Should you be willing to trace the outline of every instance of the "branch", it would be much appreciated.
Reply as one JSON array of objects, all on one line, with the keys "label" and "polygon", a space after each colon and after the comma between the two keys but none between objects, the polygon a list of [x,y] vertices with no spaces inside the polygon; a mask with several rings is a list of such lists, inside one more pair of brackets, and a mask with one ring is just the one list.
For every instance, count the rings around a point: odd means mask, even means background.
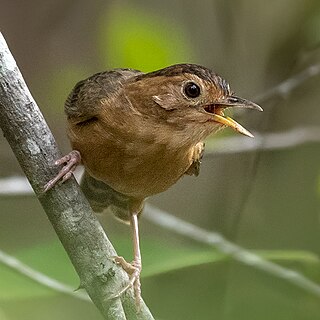
[{"label": "branch", "polygon": [[261,104],[269,100],[274,97],[278,96],[282,97],[286,97],[294,90],[305,82],[311,78],[320,75],[320,64],[316,64],[308,67],[299,73],[294,75],[280,83],[274,87],[255,97],[253,100]]},{"label": "branch", "polygon": [[[205,158],[207,158],[226,154],[250,152],[258,150],[260,151],[281,150],[295,147],[309,143],[320,143],[320,127],[318,126],[308,127],[294,128],[290,130],[282,132],[276,132],[264,134],[255,133],[255,139],[248,139],[247,137],[237,136],[223,137],[211,140],[207,143],[206,148]],[[33,194],[33,190],[25,177],[17,176],[8,176],[10,177],[0,179],[0,196],[7,196],[14,195],[19,196]],[[81,172],[75,172],[78,173],[80,178]]]},{"label": "branch", "polygon": [[91,301],[87,294],[79,291],[76,292],[73,288],[52,278],[51,278],[44,274],[35,270],[22,262],[16,258],[0,250],[0,262],[10,268],[36,282],[55,291],[70,295],[73,297],[86,301]]},{"label": "branch", "polygon": [[61,156],[54,139],[37,105],[28,89],[11,53],[8,48],[2,34],[0,34],[0,126],[14,153],[26,175],[34,191],[42,205],[59,238],[68,254],[80,278],[81,287],[85,288],[92,300],[106,319],[154,319],[144,302],[141,306],[141,311],[137,313],[132,290],[125,294],[119,299],[108,300],[109,296],[120,291],[122,287],[128,280],[127,274],[110,259],[116,252],[93,213],[89,204],[74,179],[55,188],[44,194],[43,187],[47,181],[58,173],[58,169],[54,165],[54,161]]},{"label": "branch", "polygon": [[[145,213],[144,217],[150,222],[163,228],[191,239],[214,247],[218,250],[232,257],[233,259],[251,267],[270,274],[317,296],[320,296],[320,286],[316,283],[307,278],[299,272],[283,267],[266,260],[255,254],[227,240],[220,233],[205,230],[178,218],[162,210],[147,204],[145,209]],[[51,278],[43,274],[24,264],[19,260],[0,251],[0,262],[12,269],[45,286],[57,291],[72,295],[76,298],[86,300],[86,297],[74,292],[70,287]]]},{"label": "branch", "polygon": [[222,154],[239,153],[258,151],[282,150],[309,143],[320,143],[320,126],[311,126],[309,127],[298,127],[282,132],[274,132],[263,134],[255,133],[255,139],[248,139],[247,137],[239,136],[221,137],[223,138],[213,139],[206,144],[206,150],[205,157],[210,157]]},{"label": "branch", "polygon": [[34,193],[28,181],[25,177],[21,176],[8,176],[10,177],[0,179],[0,195],[3,196],[16,196],[33,195]]},{"label": "branch", "polygon": [[162,210],[147,204],[145,208],[144,217],[153,223],[173,232],[192,239],[199,242],[207,244],[214,247],[220,251],[228,255],[237,261],[254,268],[265,272],[282,279],[298,287],[319,297],[320,297],[320,286],[298,272],[281,266],[266,260],[259,256],[225,239],[221,234],[214,232],[205,230],[190,223],[176,217]]}]

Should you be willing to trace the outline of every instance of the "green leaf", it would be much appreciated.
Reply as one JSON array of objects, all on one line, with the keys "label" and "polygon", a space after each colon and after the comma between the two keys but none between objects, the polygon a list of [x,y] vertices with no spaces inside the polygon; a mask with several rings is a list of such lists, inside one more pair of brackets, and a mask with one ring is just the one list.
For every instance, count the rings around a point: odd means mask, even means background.
[{"label": "green leaf", "polygon": [[289,250],[256,250],[255,253],[265,259],[274,261],[283,262],[287,261],[288,262],[292,261],[300,263],[311,264],[317,264],[320,262],[319,257],[315,254],[311,252],[305,251],[293,250],[287,251]]},{"label": "green leaf", "polygon": [[193,49],[190,44],[182,27],[178,21],[171,21],[162,16],[146,11],[140,7],[122,3],[115,3],[113,6],[109,7],[107,12],[103,14],[100,22],[99,45],[101,50],[103,63],[109,68],[112,67],[133,68],[144,71],[150,71],[161,68],[171,64],[194,61]]}]

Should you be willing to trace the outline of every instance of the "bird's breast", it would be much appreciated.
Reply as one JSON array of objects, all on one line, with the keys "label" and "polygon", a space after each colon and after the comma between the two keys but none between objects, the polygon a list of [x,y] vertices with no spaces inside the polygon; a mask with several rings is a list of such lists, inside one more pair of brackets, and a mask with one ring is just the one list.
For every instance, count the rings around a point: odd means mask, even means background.
[{"label": "bird's breast", "polygon": [[115,113],[120,111],[116,108],[108,108],[100,120],[88,126],[81,127],[70,124],[69,129],[69,137],[73,148],[80,152],[84,166],[89,174],[95,178],[104,182],[120,193],[137,198],[143,198],[164,191],[174,184],[188,169],[192,162],[194,144],[190,145],[190,135],[183,132],[179,134],[174,128],[158,121],[147,120],[139,114],[131,113],[119,115]]},{"label": "bird's breast", "polygon": [[193,150],[190,148],[172,148],[170,144],[142,140],[130,141],[125,142],[110,138],[103,141],[92,141],[88,143],[88,139],[82,140],[73,140],[73,148],[77,150],[81,153],[83,163],[86,169],[93,177],[106,183],[117,191],[126,195],[138,198],[144,198],[164,191],[174,184],[186,171],[192,163],[192,158]]}]

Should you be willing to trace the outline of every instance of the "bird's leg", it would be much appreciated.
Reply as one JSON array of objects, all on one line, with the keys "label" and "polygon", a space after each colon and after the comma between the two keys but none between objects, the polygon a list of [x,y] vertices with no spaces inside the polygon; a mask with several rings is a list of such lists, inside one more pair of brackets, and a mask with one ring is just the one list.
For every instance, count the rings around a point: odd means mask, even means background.
[{"label": "bird's leg", "polygon": [[138,219],[138,215],[139,214],[136,213],[132,214],[130,223],[132,235],[133,243],[134,259],[132,263],[132,264],[135,268],[136,269],[133,274],[133,278],[135,278],[133,285],[136,302],[136,303],[139,307],[141,300],[141,290],[140,275],[142,267],[142,264],[140,248],[139,233]]},{"label": "bird's leg", "polygon": [[141,301],[141,292],[140,275],[142,267],[141,260],[141,256],[139,240],[138,216],[138,213],[132,213],[130,219],[130,224],[132,232],[133,243],[134,259],[132,263],[128,263],[123,257],[115,257],[114,259],[116,263],[120,264],[124,271],[128,272],[129,278],[129,283],[114,297],[119,297],[126,291],[133,286],[136,304],[139,308]]},{"label": "bird's leg", "polygon": [[80,164],[81,160],[81,156],[79,152],[80,151],[74,150],[68,154],[61,158],[55,161],[55,165],[60,165],[65,164],[64,166],[56,176],[47,183],[44,187],[44,192],[46,192],[55,186],[60,179],[63,182],[71,178],[72,175],[78,164]]}]

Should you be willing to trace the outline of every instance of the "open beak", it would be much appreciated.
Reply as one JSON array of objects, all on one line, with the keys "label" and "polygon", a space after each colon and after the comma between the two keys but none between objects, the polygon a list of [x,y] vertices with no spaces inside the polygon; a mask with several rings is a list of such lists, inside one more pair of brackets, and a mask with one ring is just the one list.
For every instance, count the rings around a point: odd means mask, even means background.
[{"label": "open beak", "polygon": [[213,104],[208,105],[203,108],[208,113],[212,114],[213,120],[214,121],[226,126],[228,126],[240,133],[250,137],[254,136],[246,129],[230,117],[224,115],[223,110],[230,107],[235,107],[253,109],[260,111],[264,110],[258,105],[248,100],[235,96],[231,96],[226,99],[219,101]]}]

